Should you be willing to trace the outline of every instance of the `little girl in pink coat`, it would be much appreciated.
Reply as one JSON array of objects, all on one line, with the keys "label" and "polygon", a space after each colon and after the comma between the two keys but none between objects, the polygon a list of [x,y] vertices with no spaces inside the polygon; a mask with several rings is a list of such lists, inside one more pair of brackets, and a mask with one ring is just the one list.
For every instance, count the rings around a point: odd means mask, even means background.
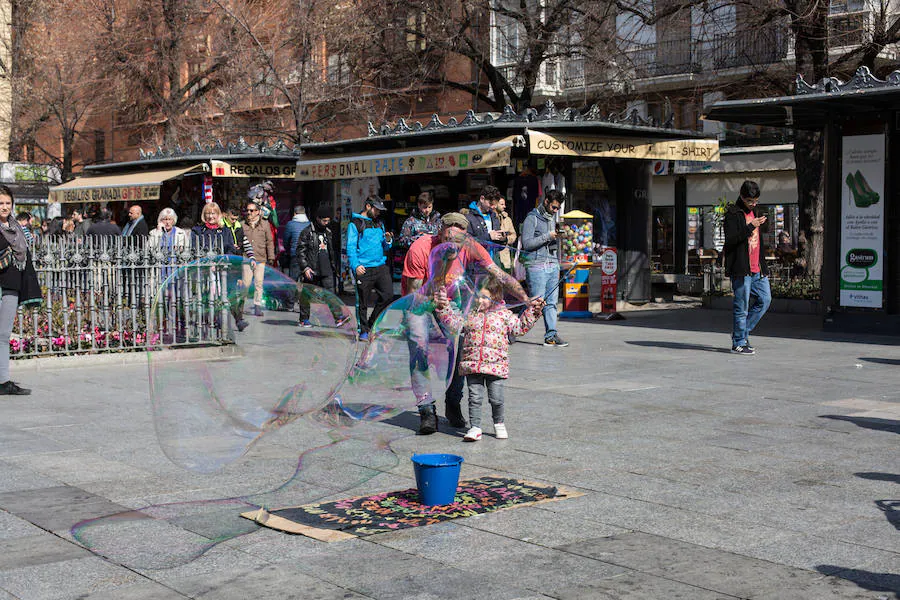
[{"label": "little girl in pink coat", "polygon": [[481,408],[486,395],[491,406],[496,439],[508,439],[508,434],[504,420],[504,391],[503,382],[509,376],[509,336],[521,336],[528,332],[540,316],[545,303],[542,298],[533,299],[519,317],[505,306],[502,297],[502,285],[490,276],[474,301],[472,309],[464,316],[450,300],[444,290],[438,291],[435,296],[436,314],[444,326],[453,333],[462,332],[463,338],[458,374],[465,376],[469,392],[469,413],[470,427],[463,441],[475,442],[481,439]]}]

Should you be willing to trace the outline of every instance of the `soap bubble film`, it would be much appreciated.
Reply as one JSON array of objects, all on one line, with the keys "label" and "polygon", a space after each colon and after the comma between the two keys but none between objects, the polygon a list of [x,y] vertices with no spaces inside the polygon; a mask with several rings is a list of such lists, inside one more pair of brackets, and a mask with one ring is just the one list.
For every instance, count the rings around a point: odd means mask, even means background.
[{"label": "soap bubble film", "polygon": [[[492,244],[484,249],[466,235],[436,245],[429,258],[429,276],[420,290],[395,300],[376,321],[367,342],[358,342],[355,310],[324,289],[295,282],[275,269],[266,268],[260,317],[253,315],[253,291],[243,284],[249,263],[238,257],[213,257],[167,273],[151,311],[160,338],[148,357],[151,405],[160,448],[171,463],[172,473],[189,481],[193,492],[176,496],[160,495],[125,503],[134,510],[85,521],[72,529],[73,537],[92,551],[140,570],[169,569],[200,558],[224,542],[257,531],[260,526],[238,514],[407,487],[392,471],[408,461],[409,444],[428,452],[430,437],[415,437],[418,406],[435,400],[440,406],[454,372],[459,336],[440,322],[435,312],[434,293],[444,290],[461,316],[469,314],[480,292],[491,278],[500,280],[505,306],[519,311],[527,298],[516,280],[529,267],[559,268],[556,261]],[[171,344],[201,344],[217,326],[227,328],[234,343],[196,357],[191,350],[170,349]],[[311,328],[298,327],[297,304],[309,302]],[[148,541],[161,538],[170,541],[163,555]],[[409,437],[400,456],[392,445]],[[185,320],[186,310],[198,311],[200,319]],[[504,250],[510,260],[503,265]]]},{"label": "soap bubble film", "polygon": [[[160,338],[160,348],[168,341],[202,341],[205,328],[227,327],[236,343],[222,347],[220,354],[211,360],[207,351],[194,360],[190,350],[176,350],[166,353],[148,352],[150,391],[158,440],[166,456],[180,467],[203,473],[212,473],[240,457],[263,436],[325,405],[347,374],[356,350],[356,325],[353,310],[328,291],[308,284],[299,285],[282,273],[266,266],[261,307],[264,317],[252,316],[252,290],[247,284],[250,264],[237,257],[219,257],[195,262],[171,273],[163,282],[151,310]],[[298,317],[293,308],[302,301],[310,305],[310,328],[298,328]],[[191,319],[192,326],[183,325],[183,313],[191,309],[200,317]],[[210,285],[197,286],[199,278],[209,278]],[[192,294],[192,288],[207,290],[207,294]]]}]

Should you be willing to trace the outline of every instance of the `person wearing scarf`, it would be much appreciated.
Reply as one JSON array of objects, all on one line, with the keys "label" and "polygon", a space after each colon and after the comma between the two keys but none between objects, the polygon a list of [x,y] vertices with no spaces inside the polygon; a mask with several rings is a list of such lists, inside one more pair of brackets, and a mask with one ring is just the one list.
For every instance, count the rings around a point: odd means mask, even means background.
[{"label": "person wearing scarf", "polygon": [[558,190],[550,190],[545,196],[543,202],[536,208],[529,212],[523,223],[521,231],[522,250],[530,253],[526,274],[529,292],[533,296],[543,297],[546,303],[543,313],[545,327],[544,346],[553,347],[565,347],[569,344],[559,337],[557,330],[557,306],[559,291],[560,273],[557,234],[558,213],[564,198]]},{"label": "person wearing scarf", "polygon": [[13,216],[13,194],[7,186],[0,185],[0,288],[2,288],[2,300],[0,300],[0,395],[29,395],[31,390],[19,386],[10,379],[10,348],[9,344],[19,304],[40,299],[42,296],[39,283],[31,259],[25,232]]},{"label": "person wearing scarf", "polygon": [[[204,205],[201,214],[202,223],[195,225],[190,232],[192,240],[205,244],[210,244],[213,240],[222,239],[223,254],[232,257],[241,256],[241,253],[234,243],[234,237],[229,229],[223,226],[223,215],[218,203],[212,202]],[[238,331],[242,331],[249,325],[243,318],[243,293],[239,292],[236,277],[230,275],[233,270],[229,269],[227,280],[227,293],[231,303],[231,313],[235,321],[235,325]]]}]

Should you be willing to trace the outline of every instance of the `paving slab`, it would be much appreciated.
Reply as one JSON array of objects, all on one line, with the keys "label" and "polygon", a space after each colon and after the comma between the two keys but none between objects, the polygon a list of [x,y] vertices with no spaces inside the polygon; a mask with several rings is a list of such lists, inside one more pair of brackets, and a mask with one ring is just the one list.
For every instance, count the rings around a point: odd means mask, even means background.
[{"label": "paving slab", "polygon": [[[567,349],[543,348],[538,330],[511,346],[512,372],[506,391],[510,440],[463,444],[460,431],[445,429],[433,436],[415,436],[418,419],[412,410],[386,422],[328,430],[312,419],[301,419],[263,436],[240,459],[211,475],[183,470],[168,460],[158,446],[149,399],[146,363],[83,359],[78,370],[47,365],[19,373],[36,390],[29,398],[9,398],[0,403],[0,544],[7,569],[0,570],[0,597],[126,599],[198,597],[449,598],[765,598],[839,598],[875,600],[899,598],[900,558],[894,504],[900,478],[897,467],[900,344],[893,337],[824,335],[812,319],[767,314],[754,338],[756,357],[736,357],[727,353],[730,314],[707,310],[629,311],[626,322],[560,322],[561,335],[573,344]],[[287,506],[413,487],[411,453],[444,452],[464,455],[463,478],[499,474],[574,488],[585,496],[330,544],[264,529],[235,515],[241,505]],[[284,377],[294,366],[276,343],[268,369]],[[265,322],[254,321],[254,348],[264,352]],[[93,517],[77,533],[73,539],[70,526]]]},{"label": "paving slab", "polygon": [[0,571],[0,588],[23,600],[57,600],[75,598],[96,592],[130,585],[143,580],[140,575],[96,557],[89,557],[72,560],[34,565]]}]

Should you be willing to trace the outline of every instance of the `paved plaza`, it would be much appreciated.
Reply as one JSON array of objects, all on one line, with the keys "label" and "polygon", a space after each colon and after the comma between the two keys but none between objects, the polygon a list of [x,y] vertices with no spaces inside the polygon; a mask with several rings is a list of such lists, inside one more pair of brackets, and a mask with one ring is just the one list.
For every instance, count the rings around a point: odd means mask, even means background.
[{"label": "paved plaza", "polygon": [[[815,317],[770,314],[752,339],[757,356],[730,355],[730,313],[697,308],[632,311],[624,322],[568,321],[559,327],[570,348],[544,348],[537,330],[512,346],[506,402],[510,440],[495,440],[488,425],[482,442],[464,445],[459,431],[416,437],[417,416],[408,412],[387,422],[359,424],[344,443],[329,444],[327,429],[306,421],[292,423],[259,443],[221,474],[207,476],[179,469],[161,453],[150,407],[147,357],[135,355],[13,363],[13,378],[34,394],[0,399],[0,598],[123,600],[191,598],[228,599],[558,599],[699,600],[750,598],[755,600],[900,599],[900,347],[894,337],[823,334]],[[451,452],[465,456],[462,477],[501,474],[576,490],[577,497],[331,544],[265,529],[237,516],[243,509],[226,500],[270,489],[266,498],[283,506],[414,487],[410,456],[415,452]],[[155,505],[152,527],[129,529],[137,520],[78,533],[79,522]],[[265,318],[252,319],[247,341],[265,331]],[[297,456],[313,447],[323,447],[297,468]],[[367,438],[381,449],[373,454],[362,441]],[[291,369],[291,353],[284,352],[283,370]]]}]

